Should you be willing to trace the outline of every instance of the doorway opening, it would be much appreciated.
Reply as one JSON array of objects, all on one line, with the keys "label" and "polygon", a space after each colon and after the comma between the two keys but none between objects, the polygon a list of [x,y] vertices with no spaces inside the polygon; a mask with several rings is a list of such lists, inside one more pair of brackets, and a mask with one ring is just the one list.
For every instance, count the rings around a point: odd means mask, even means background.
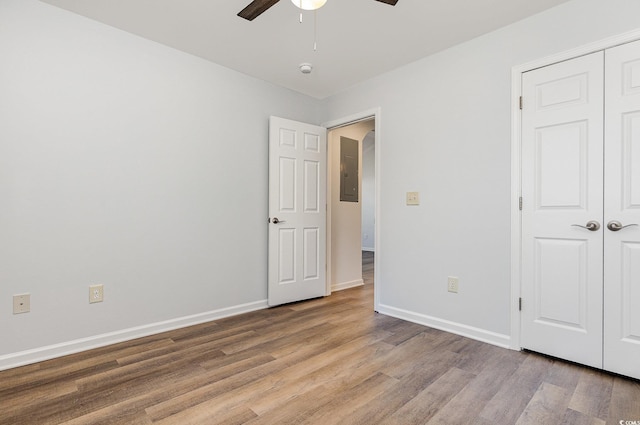
[{"label": "doorway opening", "polygon": [[362,263],[362,277],[364,285],[374,284],[375,244],[375,202],[376,204],[375,191],[375,130],[371,130],[366,135],[362,141],[362,150],[361,161],[362,165],[361,182],[361,190],[362,194],[361,201],[361,214],[362,218],[361,229]]},{"label": "doorway opening", "polygon": [[[328,145],[327,230],[327,258],[328,266],[327,293],[354,287],[368,285],[373,286],[374,302],[374,309],[377,309],[377,301],[378,285],[373,285],[379,261],[378,249],[379,243],[376,218],[378,210],[377,200],[378,182],[379,177],[377,173],[379,153],[377,148],[379,143],[378,132],[374,131],[379,124],[376,118],[378,111],[371,111],[367,113],[326,124],[328,130],[327,141]],[[357,201],[341,201],[340,190],[341,169],[340,164],[340,155],[341,137],[358,141],[358,150],[359,154],[358,169]]]}]

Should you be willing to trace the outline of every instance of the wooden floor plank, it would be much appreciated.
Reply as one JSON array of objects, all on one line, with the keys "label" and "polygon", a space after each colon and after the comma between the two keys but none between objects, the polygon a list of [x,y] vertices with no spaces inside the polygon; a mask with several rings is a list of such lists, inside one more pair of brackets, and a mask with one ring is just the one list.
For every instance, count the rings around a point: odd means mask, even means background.
[{"label": "wooden floor plank", "polygon": [[500,391],[521,366],[520,360],[515,358],[514,353],[504,350],[497,355],[490,357],[485,357],[485,367],[445,405],[426,423],[433,424],[453,424],[457,425],[470,424],[475,424],[477,418],[490,400]]},{"label": "wooden floor plank", "polygon": [[141,414],[146,406],[154,404],[160,397],[171,397],[173,387],[178,383],[190,385],[203,375],[204,370],[196,365],[183,365],[182,367],[166,370],[153,376],[149,375],[115,385],[106,385],[87,391],[81,391],[58,398],[52,398],[43,403],[37,404],[37,408],[26,406],[25,412],[29,412],[33,424],[47,423],[65,423],[72,420],[79,420],[83,417],[90,422],[92,418],[99,417],[103,422],[124,413],[128,415]]},{"label": "wooden floor plank", "polygon": [[564,417],[560,423],[562,425],[605,425],[606,421],[598,418],[592,417],[583,413],[575,411],[571,409],[567,409]]},{"label": "wooden floor plank", "polygon": [[62,381],[49,384],[43,384],[25,391],[17,391],[5,394],[2,398],[2,415],[6,417],[11,417],[16,418],[24,415],[28,410],[30,405],[46,403],[50,399],[61,399],[65,396],[69,396],[78,392],[78,387],[74,381]]},{"label": "wooden floor plank", "polygon": [[606,420],[609,415],[609,408],[614,378],[613,376],[605,373],[593,370],[590,370],[582,375],[574,392],[568,407],[573,410],[586,414],[588,416]]},{"label": "wooden floor plank", "polygon": [[431,385],[430,385],[382,422],[386,425],[396,425],[425,424],[445,405],[463,389],[476,375],[466,371],[456,368],[451,368],[443,375]]},{"label": "wooden floor plank", "polygon": [[349,423],[351,413],[361,407],[367,405],[378,395],[384,393],[397,384],[397,380],[381,373],[376,373],[365,381],[355,386],[350,386],[346,383],[345,390],[341,391],[344,396],[339,398],[333,397],[330,402],[323,405],[321,409],[317,409],[313,414],[308,416],[300,425],[322,424],[327,425],[336,425]]},{"label": "wooden floor plank", "polygon": [[524,359],[516,371],[507,379],[499,390],[483,409],[479,416],[495,423],[514,424],[518,419],[544,380],[554,362],[546,357],[535,355],[528,355],[524,354]]},{"label": "wooden floor plank", "polygon": [[[456,355],[452,356],[450,352],[434,352],[425,356],[428,360],[416,361],[414,370],[401,379],[397,385],[371,401],[370,406],[365,406],[353,412],[348,422],[352,425],[362,425],[383,423],[393,414],[416,397],[423,391],[434,386],[436,381],[454,367],[460,358]],[[395,353],[387,359],[386,364],[393,363],[396,359]]]},{"label": "wooden floor plank", "polygon": [[636,380],[630,380],[622,377],[616,376],[614,380],[609,408],[609,416],[607,424],[618,424],[622,421],[636,421],[640,422],[640,381]]},{"label": "wooden floor plank", "polygon": [[591,372],[591,369],[575,364],[566,362],[556,361],[551,364],[547,374],[544,378],[544,381],[564,388],[571,392],[575,391],[579,381],[584,374]]},{"label": "wooden floor plank", "polygon": [[350,350],[341,345],[340,349],[326,355],[322,355],[320,359],[315,357],[287,369],[277,376],[277,380],[268,391],[263,392],[259,397],[249,403],[252,410],[259,415],[283,405],[298,395],[306,393],[320,386],[324,386],[330,390],[339,391],[345,382],[356,383],[376,373],[380,363],[384,357],[391,349],[389,345],[381,343],[374,343],[361,347],[356,345]]},{"label": "wooden floor plank", "polygon": [[[181,410],[192,407],[210,400],[215,400],[219,405],[222,401],[216,399],[223,395],[232,400],[223,401],[229,406],[235,407],[237,403],[250,400],[251,396],[261,397],[263,393],[273,387],[272,382],[276,382],[281,379],[283,374],[292,374],[293,369],[301,376],[305,376],[309,369],[305,360],[316,358],[315,367],[321,367],[323,359],[330,362],[332,358],[331,351],[326,348],[324,341],[320,340],[314,344],[303,344],[286,356],[281,357],[267,364],[238,373],[225,379],[215,381],[199,387],[189,392],[185,392],[170,399],[157,404],[147,409],[148,413],[155,419],[161,419],[175,414]],[[373,342],[370,334],[353,340],[354,350],[360,349],[365,345]],[[333,346],[334,351],[342,352],[344,356],[349,350],[342,347],[338,349]],[[334,345],[330,340],[329,345]]]},{"label": "wooden floor plank", "polygon": [[258,416],[255,413],[246,407],[241,406],[231,409],[227,409],[220,406],[213,406],[206,404],[202,404],[180,412],[178,414],[156,421],[152,421],[153,425],[201,425],[205,424],[226,425],[235,425],[246,424]]},{"label": "wooden floor plank", "polygon": [[566,389],[547,383],[542,383],[536,394],[532,398],[516,423],[516,425],[527,425],[556,424],[561,422],[565,416],[566,410],[570,400],[571,395]]}]

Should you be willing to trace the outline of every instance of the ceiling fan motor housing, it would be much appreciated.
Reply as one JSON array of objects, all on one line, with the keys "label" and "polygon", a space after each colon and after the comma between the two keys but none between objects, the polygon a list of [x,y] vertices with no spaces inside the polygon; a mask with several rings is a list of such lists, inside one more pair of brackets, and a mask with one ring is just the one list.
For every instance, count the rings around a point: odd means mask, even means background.
[{"label": "ceiling fan motor housing", "polygon": [[[246,6],[243,10],[238,13],[239,16],[247,20],[252,21],[280,1],[278,0],[254,0]],[[293,4],[302,9],[309,10],[315,10],[323,6],[326,2],[326,0],[292,0]],[[376,0],[376,1],[390,5],[394,7],[399,0]]]}]

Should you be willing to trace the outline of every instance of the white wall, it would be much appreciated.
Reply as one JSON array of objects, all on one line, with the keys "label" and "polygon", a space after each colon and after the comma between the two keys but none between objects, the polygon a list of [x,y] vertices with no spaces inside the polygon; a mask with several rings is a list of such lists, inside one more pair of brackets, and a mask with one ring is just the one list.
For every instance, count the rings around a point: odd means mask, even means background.
[{"label": "white wall", "polygon": [[[509,345],[510,320],[510,73],[513,66],[640,27],[640,2],[633,0],[574,0],[550,10],[355,86],[326,100],[327,122],[377,107],[381,108],[379,143],[380,177],[379,253],[376,276],[381,311],[446,328],[504,345]],[[420,191],[422,204],[418,207],[405,207],[405,191]],[[460,289],[457,295],[446,292],[446,282],[449,275],[460,277]]]},{"label": "white wall", "polygon": [[[173,325],[172,319],[197,320],[266,304],[267,119],[270,114],[316,123],[339,119],[381,106],[379,142],[380,244],[376,278],[383,312],[461,331],[499,343],[509,339],[510,71],[513,66],[639,27],[640,3],[636,0],[575,0],[533,17],[386,74],[320,102],[247,77],[221,67],[32,0],[0,0],[0,307],[0,368],[55,351],[64,352],[67,342],[80,340],[76,348],[115,339],[125,330],[142,333]],[[11,295],[24,292],[32,293],[32,313],[13,316],[10,311]],[[105,283],[105,303],[87,304],[89,283]],[[405,207],[403,198],[406,191],[421,191],[421,206]],[[460,294],[446,293],[446,276],[460,277]]]},{"label": "white wall", "polygon": [[[0,7],[0,242],[0,369],[21,362],[160,329],[266,305],[268,118],[271,114],[318,124],[320,102],[33,0],[1,0]],[[23,292],[31,293],[31,314],[11,315],[11,296]],[[105,303],[88,305],[88,285],[104,283]]]},{"label": "white wall", "polygon": [[361,183],[362,189],[362,196],[361,200],[362,212],[362,230],[361,239],[362,250],[370,251],[374,251],[375,247],[375,132],[369,132],[362,141],[362,179]]},{"label": "white wall", "polygon": [[[339,290],[363,284],[362,275],[361,235],[362,217],[361,212],[362,184],[359,185],[358,202],[340,202],[340,137],[345,137],[359,141],[360,158],[362,158],[362,141],[367,133],[373,129],[376,124],[372,119],[332,130],[328,134],[329,147],[328,151],[330,168],[330,191],[331,263],[331,284],[332,290]],[[359,161],[359,176],[362,176],[362,161]]]}]

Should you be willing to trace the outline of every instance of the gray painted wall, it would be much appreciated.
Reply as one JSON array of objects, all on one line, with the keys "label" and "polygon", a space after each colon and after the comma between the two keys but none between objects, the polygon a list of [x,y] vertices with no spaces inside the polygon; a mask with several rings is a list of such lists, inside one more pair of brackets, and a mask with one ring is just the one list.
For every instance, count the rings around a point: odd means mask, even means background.
[{"label": "gray painted wall", "polygon": [[[267,296],[267,188],[268,116],[275,115],[318,124],[319,101],[237,73],[209,62],[33,0],[1,0],[0,11],[0,229],[0,368],[25,359],[37,359],[41,348],[79,340],[79,346],[98,344],[94,337],[107,334],[102,342],[151,330],[174,325],[163,322],[185,317],[186,322],[202,320],[226,308],[260,308]],[[31,292],[31,314],[11,315],[11,296]],[[104,283],[105,302],[88,305],[88,285]],[[53,352],[64,352],[68,347],[54,347]]]}]

